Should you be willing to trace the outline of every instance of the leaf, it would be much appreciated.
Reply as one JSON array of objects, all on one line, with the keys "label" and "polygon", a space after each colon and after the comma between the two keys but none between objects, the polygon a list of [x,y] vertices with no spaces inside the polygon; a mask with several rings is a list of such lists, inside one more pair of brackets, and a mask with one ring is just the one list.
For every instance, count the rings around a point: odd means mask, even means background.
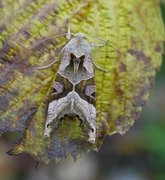
[{"label": "leaf", "polygon": [[[9,153],[11,154],[28,153],[38,160],[42,160],[48,162],[53,159],[58,160],[65,158],[65,156],[71,155],[75,158],[90,149],[99,147],[105,135],[117,133],[124,134],[139,116],[142,109],[148,97],[149,90],[153,85],[155,73],[159,69],[161,62],[161,55],[163,50],[164,32],[160,11],[159,4],[157,0],[136,1],[132,0],[114,0],[104,1],[79,0],[61,1],[55,2],[52,0],[22,1],[11,0],[7,1],[2,1],[0,4],[3,19],[0,19],[0,121],[0,132],[11,131],[21,131],[24,135]],[[79,120],[75,119],[66,119],[50,139],[44,139],[43,134],[47,107],[51,86],[56,74],[58,67],[57,63],[51,68],[40,71],[35,68],[49,63],[53,60],[58,57],[60,49],[66,44],[66,38],[64,37],[50,39],[33,47],[33,45],[47,37],[56,34],[62,33],[67,31],[67,19],[69,16],[71,20],[71,29],[73,33],[81,32],[88,35],[85,36],[90,43],[97,40],[90,35],[98,37],[108,42],[106,46],[94,49],[93,54],[93,62],[109,72],[102,71],[95,69],[95,75],[97,94],[97,127],[98,139],[96,144],[92,147],[86,141],[86,133],[82,130]],[[31,47],[30,51],[27,47]]]}]

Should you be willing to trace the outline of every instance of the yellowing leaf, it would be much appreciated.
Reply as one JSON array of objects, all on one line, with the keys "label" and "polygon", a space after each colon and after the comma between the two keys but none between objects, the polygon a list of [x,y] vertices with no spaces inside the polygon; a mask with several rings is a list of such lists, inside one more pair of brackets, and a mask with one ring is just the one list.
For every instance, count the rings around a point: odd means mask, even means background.
[{"label": "yellowing leaf", "polygon": [[[117,133],[124,134],[139,116],[142,109],[148,97],[149,90],[153,85],[155,74],[161,63],[161,55],[163,50],[164,30],[159,7],[159,1],[155,0],[100,0],[96,1],[88,0],[80,0],[60,1],[56,2],[53,0],[22,1],[10,0],[8,1],[2,1],[1,9],[0,30],[0,127],[0,133],[7,131],[19,131],[23,132],[23,136],[16,145],[10,152],[10,154],[28,153],[37,159],[47,162],[53,159],[58,160],[65,158],[65,156],[71,155],[75,158],[90,149],[96,149],[101,143],[105,135]],[[36,68],[42,66],[51,62],[58,57],[60,50],[67,42],[65,37],[53,38],[33,46],[35,44],[52,35],[67,32],[67,19],[71,18],[71,31],[74,33],[80,32],[84,33],[89,43],[100,42],[92,36],[98,37],[107,42],[105,46],[97,48],[93,50],[93,59],[94,63],[106,70],[106,72],[95,69],[96,91],[97,115],[97,143],[92,147],[87,141],[87,136],[80,125],[79,119],[64,119],[58,130],[54,132],[51,138],[46,140],[43,136],[46,115],[51,86],[57,72],[58,64],[56,64],[51,68],[40,71]]]}]

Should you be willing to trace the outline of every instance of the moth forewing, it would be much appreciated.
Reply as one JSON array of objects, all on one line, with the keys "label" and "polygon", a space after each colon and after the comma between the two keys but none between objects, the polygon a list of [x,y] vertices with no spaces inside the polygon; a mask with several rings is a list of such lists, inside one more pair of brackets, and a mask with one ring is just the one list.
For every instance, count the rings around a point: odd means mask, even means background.
[{"label": "moth forewing", "polygon": [[52,97],[48,107],[47,115],[44,134],[45,137],[49,137],[51,135],[52,131],[58,128],[60,120],[64,118],[64,116],[76,116],[83,122],[85,131],[87,131],[89,137],[88,140],[91,143],[95,143],[96,135],[96,107],[95,96],[92,96],[92,94],[95,94],[95,86],[93,65],[91,57],[91,48],[90,44],[86,41],[81,33],[77,33],[63,48],[63,53],[58,71],[57,72],[57,76],[55,79],[54,85],[52,89],[51,96]]},{"label": "moth forewing", "polygon": [[[49,105],[47,117],[47,121],[46,122],[44,135],[45,137],[49,137],[51,132],[53,129],[51,129],[51,125],[54,129],[56,128],[58,128],[58,124],[60,119],[64,117],[66,115],[73,116],[77,116],[81,119],[83,123],[85,123],[87,128],[88,128],[89,133],[89,137],[88,141],[93,143],[95,142],[96,130],[95,119],[96,121],[96,108],[91,104],[81,98],[78,94],[78,93],[72,91],[65,97],[58,100],[56,100],[50,103]],[[51,124],[55,123],[54,124],[54,125]]]}]

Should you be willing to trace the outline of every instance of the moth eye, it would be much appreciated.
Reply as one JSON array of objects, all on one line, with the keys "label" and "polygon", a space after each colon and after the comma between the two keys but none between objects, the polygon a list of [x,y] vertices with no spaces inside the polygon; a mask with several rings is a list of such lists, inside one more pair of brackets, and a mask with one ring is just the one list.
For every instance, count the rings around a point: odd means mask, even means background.
[{"label": "moth eye", "polygon": [[51,127],[50,126],[50,124],[47,124],[47,128]]}]

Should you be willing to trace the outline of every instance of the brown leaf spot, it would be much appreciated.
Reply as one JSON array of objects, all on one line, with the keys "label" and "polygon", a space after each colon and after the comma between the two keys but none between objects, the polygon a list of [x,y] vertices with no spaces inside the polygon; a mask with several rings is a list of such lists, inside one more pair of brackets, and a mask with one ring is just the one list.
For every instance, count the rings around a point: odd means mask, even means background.
[{"label": "brown leaf spot", "polygon": [[9,118],[8,119],[4,119],[0,121],[0,134],[5,132],[8,131],[14,132],[15,131],[22,131],[28,126],[32,119],[32,118],[34,115],[36,111],[36,108],[32,108],[29,110],[27,110],[25,114],[21,117],[16,117],[18,118],[14,120]]},{"label": "brown leaf spot", "polygon": [[20,32],[21,35],[26,39],[30,38],[31,35],[30,34],[27,30],[23,29],[21,29]]},{"label": "brown leaf spot", "polygon": [[122,115],[118,117],[115,122],[116,128],[118,130],[118,134],[119,132],[122,136],[123,135],[127,132],[130,127],[131,126],[127,124],[128,118]]},{"label": "brown leaf spot", "polygon": [[47,17],[47,15],[48,17],[50,13],[53,12],[57,14],[58,14],[59,9],[58,11],[57,6],[55,3],[51,3],[53,4],[50,4],[43,8],[40,12],[41,15],[39,15],[39,19],[40,21],[44,21]]},{"label": "brown leaf spot", "polygon": [[10,98],[9,94],[4,95],[6,96],[0,96],[0,112],[6,111],[7,109],[8,103],[9,105]]},{"label": "brown leaf spot", "polygon": [[116,83],[114,85],[115,90],[116,94],[117,95],[121,97],[123,97],[123,93],[124,93],[122,89],[121,88],[120,84],[117,82],[120,82],[119,72],[118,74],[117,70],[114,70],[114,79],[116,80],[114,80]]},{"label": "brown leaf spot", "polygon": [[141,87],[140,91],[139,91],[141,95],[142,96],[146,95],[149,91],[150,87],[149,89],[149,85],[146,84],[145,86]]},{"label": "brown leaf spot", "polygon": [[115,124],[117,127],[119,126],[122,126],[123,124],[123,120],[125,119],[121,116],[120,116],[116,119]]},{"label": "brown leaf spot", "polygon": [[156,79],[152,76],[148,77],[150,84],[150,88],[153,88],[154,86],[155,81],[153,80]]},{"label": "brown leaf spot", "polygon": [[155,51],[159,53],[162,52],[162,46],[161,48],[160,44],[157,44],[156,48],[155,46]]},{"label": "brown leaf spot", "polygon": [[3,26],[0,26],[0,33],[1,33],[6,30],[6,28],[3,24]]},{"label": "brown leaf spot", "polygon": [[16,123],[17,130],[20,130],[18,131],[23,130],[26,128],[26,127],[30,125],[33,119],[34,114],[36,113],[37,109],[38,108],[34,107],[33,108],[26,110],[26,111],[22,116],[18,117],[18,119]]},{"label": "brown leaf spot", "polygon": [[134,99],[134,106],[144,106],[145,104],[145,99],[144,101],[143,96],[139,95],[140,96],[135,96]]},{"label": "brown leaf spot", "polygon": [[0,8],[3,8],[3,3],[4,2],[0,1]]},{"label": "brown leaf spot", "polygon": [[151,58],[145,55],[144,52],[136,50],[130,49],[129,48],[128,53],[129,53],[134,56],[135,56],[137,60],[142,61],[143,61],[146,66],[148,66],[151,60]]},{"label": "brown leaf spot", "polygon": [[137,120],[139,117],[141,113],[141,111],[137,112],[138,111],[133,111],[132,114],[132,119]]},{"label": "brown leaf spot", "polygon": [[126,70],[126,65],[122,63],[120,63],[119,68],[120,72],[125,72]]},{"label": "brown leaf spot", "polygon": [[3,46],[0,50],[0,61],[9,61],[9,60],[7,56],[8,53],[12,47],[11,46],[9,43],[5,42]]}]

